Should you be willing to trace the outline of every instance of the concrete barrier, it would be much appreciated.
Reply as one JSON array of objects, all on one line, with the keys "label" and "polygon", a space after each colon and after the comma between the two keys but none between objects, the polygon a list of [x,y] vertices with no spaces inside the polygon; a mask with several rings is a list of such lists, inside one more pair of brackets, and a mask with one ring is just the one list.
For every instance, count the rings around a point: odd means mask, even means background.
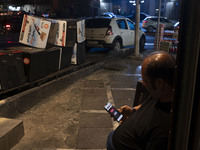
[{"label": "concrete barrier", "polygon": [[41,101],[50,96],[72,84],[78,80],[98,70],[103,67],[103,62],[100,62],[80,69],[78,69],[74,72],[58,78],[56,79],[41,85],[15,95],[7,98],[0,101],[0,116],[3,117],[8,117],[8,118],[17,116],[17,115],[26,111]]},{"label": "concrete barrier", "polygon": [[9,150],[19,142],[24,135],[24,129],[23,122],[19,120],[13,119],[4,118],[0,118],[0,149],[3,150]]}]

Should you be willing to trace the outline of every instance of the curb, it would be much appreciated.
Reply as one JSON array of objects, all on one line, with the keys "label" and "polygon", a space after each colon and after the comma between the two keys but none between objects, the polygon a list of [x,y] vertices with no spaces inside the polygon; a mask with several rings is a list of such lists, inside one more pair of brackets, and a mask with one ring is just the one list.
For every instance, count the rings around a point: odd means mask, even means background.
[{"label": "curb", "polygon": [[56,79],[28,90],[0,101],[0,116],[2,117],[6,117],[11,118],[9,117],[14,117],[26,111],[44,99],[67,87],[75,82],[80,79],[85,77],[102,68],[104,63],[100,62],[84,68],[82,68],[74,72]]}]

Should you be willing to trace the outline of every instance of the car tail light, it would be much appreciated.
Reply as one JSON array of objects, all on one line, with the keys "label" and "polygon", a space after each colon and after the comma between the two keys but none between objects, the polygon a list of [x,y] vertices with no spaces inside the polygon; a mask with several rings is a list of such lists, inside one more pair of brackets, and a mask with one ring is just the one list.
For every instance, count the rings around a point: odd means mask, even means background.
[{"label": "car tail light", "polygon": [[147,23],[146,19],[144,22],[143,20],[143,23]]},{"label": "car tail light", "polygon": [[111,35],[113,35],[112,26],[109,26],[106,32],[106,36]]},{"label": "car tail light", "polygon": [[5,26],[6,28],[10,28],[12,26],[10,24],[6,24]]}]

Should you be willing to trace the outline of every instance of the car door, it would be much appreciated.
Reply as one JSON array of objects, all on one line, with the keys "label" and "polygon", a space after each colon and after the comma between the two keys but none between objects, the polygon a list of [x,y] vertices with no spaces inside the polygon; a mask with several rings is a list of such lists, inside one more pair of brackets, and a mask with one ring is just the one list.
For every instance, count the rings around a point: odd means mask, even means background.
[{"label": "car door", "polygon": [[134,23],[130,22],[132,21],[127,20],[128,25],[129,29],[129,35],[128,42],[128,46],[133,45],[134,45],[135,41],[135,27]]},{"label": "car door", "polygon": [[168,19],[162,18],[161,17],[160,21],[163,25],[164,24],[166,29],[170,29],[173,28],[173,25]]},{"label": "car door", "polygon": [[119,28],[119,33],[121,37],[123,42],[123,46],[128,46],[129,44],[129,36],[130,38],[129,34],[129,30],[125,19],[117,19],[116,22]]}]

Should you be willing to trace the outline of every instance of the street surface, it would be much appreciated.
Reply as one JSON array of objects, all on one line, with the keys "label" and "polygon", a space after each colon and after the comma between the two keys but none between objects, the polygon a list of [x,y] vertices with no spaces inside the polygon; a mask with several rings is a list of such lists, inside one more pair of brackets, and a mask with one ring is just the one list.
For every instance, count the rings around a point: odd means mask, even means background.
[{"label": "street surface", "polygon": [[[65,77],[60,78],[43,85],[36,87],[25,92],[25,93],[30,92],[29,98],[30,102],[41,98],[42,100],[26,112],[15,117],[15,118],[23,121],[24,125],[25,135],[20,142],[12,150],[19,150],[46,149],[50,150],[57,149],[105,149],[106,138],[109,132],[118,126],[118,123],[114,122],[113,121],[103,107],[108,101],[114,103],[117,108],[126,104],[133,107],[134,98],[138,79],[141,77],[140,68],[141,60],[136,60],[132,58],[117,57],[110,55],[106,60],[101,69],[86,77],[82,76],[83,71],[79,74],[80,78],[72,83],[67,83],[72,81],[65,80]],[[19,34],[16,33],[0,36],[1,49],[21,45],[18,41]],[[94,57],[99,58],[111,54],[103,49],[93,49],[90,53],[86,55],[86,58]],[[154,42],[154,36],[147,35],[147,42],[145,46],[145,51],[141,52],[145,55],[149,53],[153,50]],[[122,53],[126,53],[125,49]]]},{"label": "street surface", "polygon": [[[106,60],[102,69],[99,70],[86,77],[80,79],[69,86],[65,86],[55,83],[60,81],[54,81],[56,86],[50,86],[48,94],[48,89],[44,94],[44,99],[39,103],[26,112],[16,117],[16,119],[23,120],[25,131],[25,135],[20,142],[12,150],[47,149],[82,149],[106,149],[105,144],[108,133],[119,125],[111,119],[109,114],[103,108],[108,101],[114,103],[117,108],[126,104],[133,107],[134,98],[136,89],[137,81],[141,76],[140,65],[142,60],[135,60],[131,58],[117,58],[111,58]],[[98,57],[102,57],[100,53]]]}]

